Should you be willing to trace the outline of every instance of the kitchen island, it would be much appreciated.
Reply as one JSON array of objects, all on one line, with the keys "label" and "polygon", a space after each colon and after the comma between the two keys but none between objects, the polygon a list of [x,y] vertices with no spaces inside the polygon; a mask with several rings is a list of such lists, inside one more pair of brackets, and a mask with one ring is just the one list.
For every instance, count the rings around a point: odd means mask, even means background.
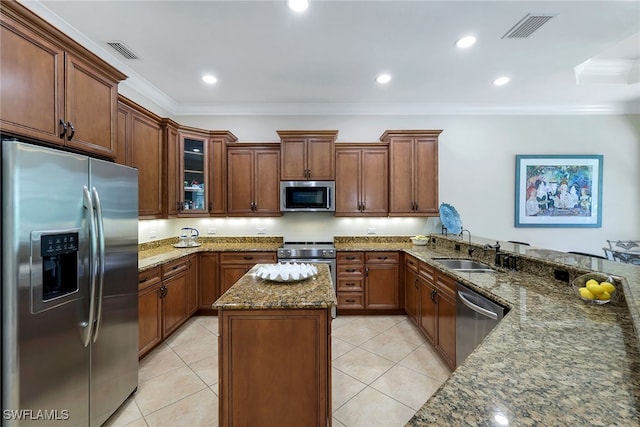
[{"label": "kitchen island", "polygon": [[328,265],[317,264],[318,272],[316,276],[298,282],[282,283],[261,279],[255,275],[257,264],[214,303],[219,319],[219,426],[249,425],[308,426],[331,426],[331,308],[337,304]]}]

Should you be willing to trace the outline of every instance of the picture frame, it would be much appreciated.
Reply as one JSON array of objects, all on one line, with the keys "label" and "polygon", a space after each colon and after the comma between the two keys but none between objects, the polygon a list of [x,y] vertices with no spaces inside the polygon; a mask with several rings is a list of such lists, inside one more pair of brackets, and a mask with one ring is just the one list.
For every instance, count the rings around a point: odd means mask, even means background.
[{"label": "picture frame", "polygon": [[585,227],[600,228],[602,221],[602,185],[603,155],[516,155],[515,192],[515,227]]}]

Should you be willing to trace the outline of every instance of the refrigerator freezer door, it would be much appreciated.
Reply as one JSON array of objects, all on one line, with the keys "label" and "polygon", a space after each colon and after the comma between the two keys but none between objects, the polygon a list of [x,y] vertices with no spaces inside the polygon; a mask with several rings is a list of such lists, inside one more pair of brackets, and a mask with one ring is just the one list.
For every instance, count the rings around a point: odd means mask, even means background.
[{"label": "refrigerator freezer door", "polygon": [[90,404],[91,426],[100,426],[118,408],[137,387],[138,373],[138,285],[137,281],[138,193],[137,170],[107,162],[90,159],[90,185],[94,204],[102,221],[98,226],[103,232],[99,246],[103,246],[100,269],[104,276],[98,279],[96,320],[91,349],[91,400]]},{"label": "refrigerator freezer door", "polygon": [[90,350],[83,345],[82,337],[87,329],[88,313],[89,254],[87,212],[83,205],[83,186],[88,185],[89,162],[86,157],[15,142],[2,141],[2,409],[15,411],[9,419],[3,418],[3,425],[38,426],[86,426],[89,418],[89,376]]}]

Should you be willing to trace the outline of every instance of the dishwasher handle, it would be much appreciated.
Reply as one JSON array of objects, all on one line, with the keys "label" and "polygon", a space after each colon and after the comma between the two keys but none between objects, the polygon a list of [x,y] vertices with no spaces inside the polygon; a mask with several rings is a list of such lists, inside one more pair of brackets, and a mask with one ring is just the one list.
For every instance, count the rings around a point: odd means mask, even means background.
[{"label": "dishwasher handle", "polygon": [[494,312],[481,307],[473,303],[467,299],[461,291],[458,291],[458,295],[462,303],[469,308],[474,311],[480,314],[490,318],[494,320],[498,320],[498,314]]}]

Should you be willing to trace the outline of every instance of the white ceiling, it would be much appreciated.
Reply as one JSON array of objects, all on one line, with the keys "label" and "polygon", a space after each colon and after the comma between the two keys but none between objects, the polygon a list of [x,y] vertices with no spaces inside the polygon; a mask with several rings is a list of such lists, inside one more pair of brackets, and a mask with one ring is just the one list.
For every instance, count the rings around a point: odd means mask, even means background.
[{"label": "white ceiling", "polygon": [[[640,1],[363,1],[311,0],[308,10],[300,14],[288,10],[284,0],[240,1],[92,1],[24,0],[23,3],[127,74],[129,79],[121,84],[147,97],[173,114],[380,114],[503,113],[528,114],[640,112]],[[527,38],[503,40],[502,36],[528,13],[555,16]],[[141,58],[128,61],[105,44],[117,39]],[[465,51],[453,47],[457,38],[471,33],[479,39],[475,46]],[[392,74],[392,81],[383,87],[374,81],[377,74],[384,71]],[[501,74],[512,78],[508,86],[496,87],[490,83]],[[211,87],[200,80],[203,73],[214,73],[219,82]]]}]

